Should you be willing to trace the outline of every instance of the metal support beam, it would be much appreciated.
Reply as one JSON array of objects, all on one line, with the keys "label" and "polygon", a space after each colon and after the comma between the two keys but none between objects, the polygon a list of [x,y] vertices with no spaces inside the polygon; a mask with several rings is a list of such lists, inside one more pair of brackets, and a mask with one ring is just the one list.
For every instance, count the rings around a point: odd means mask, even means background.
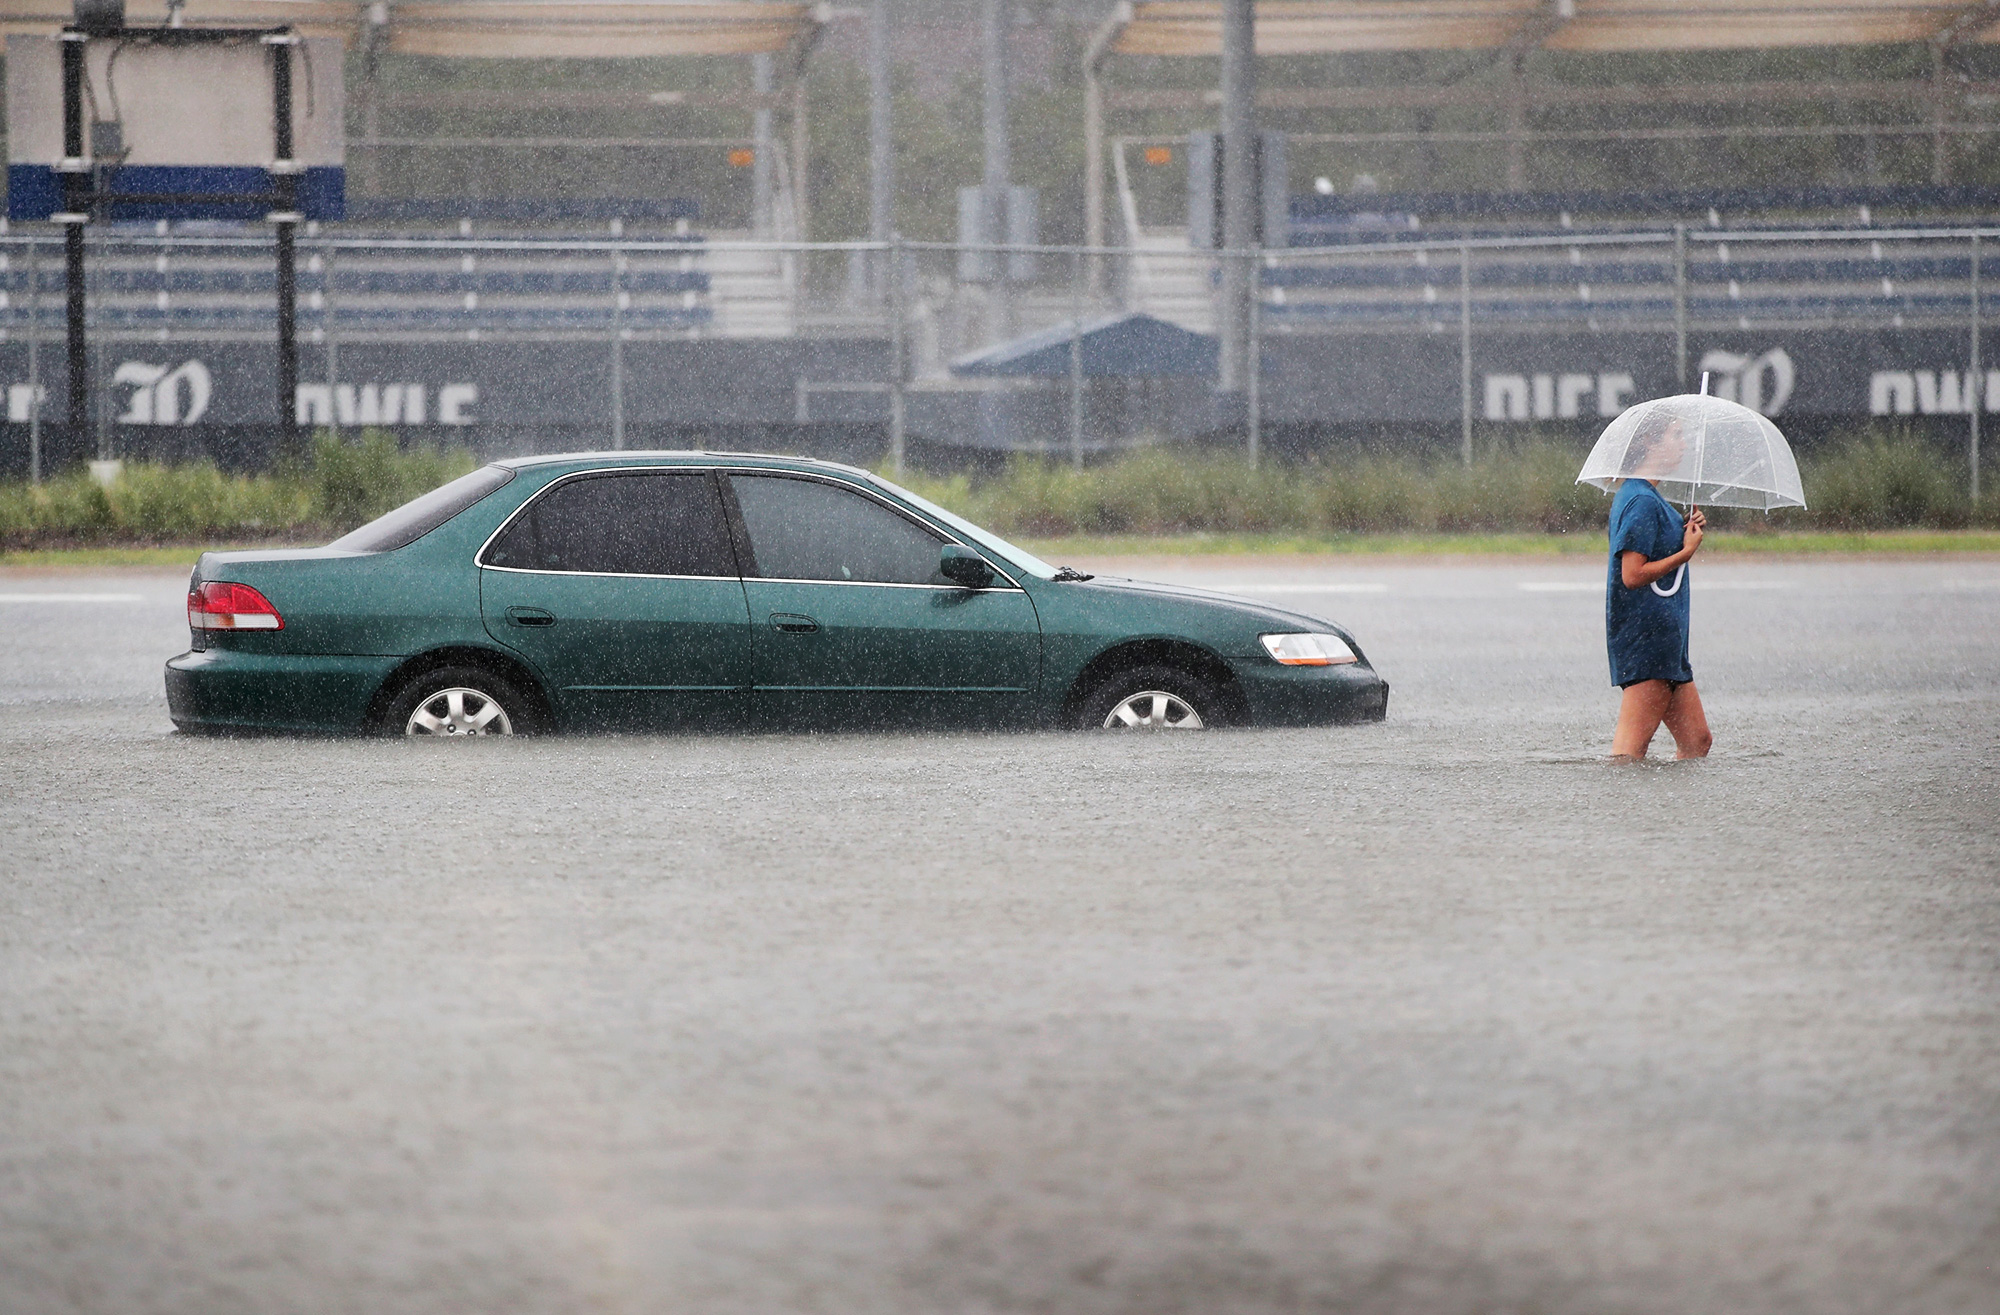
[{"label": "metal support beam", "polygon": [[1933,140],[1932,183],[1943,184],[1949,180],[1949,163],[1947,126],[1949,119],[1949,95],[1947,83],[1946,45],[1935,41],[1931,46],[1933,95],[1932,100]]},{"label": "metal support beam", "polygon": [[[1008,231],[1008,203],[1011,180],[1011,153],[1007,56],[1007,28],[1012,9],[1011,0],[982,0],[983,165],[982,198],[986,241],[1005,242]],[[993,280],[987,286],[988,307],[987,342],[1001,342],[1011,335],[1011,259],[995,256]]]},{"label": "metal support beam", "polygon": [[[1830,103],[1929,104],[1935,95],[1935,84],[1928,78],[1899,81],[1838,82],[1774,81],[1730,83],[1635,83],[1605,86],[1580,86],[1528,81],[1524,92],[1529,103],[1540,109],[1634,106],[1824,105]],[[1367,85],[1260,88],[1258,103],[1261,108],[1351,110],[1447,108],[1504,109],[1511,93],[1505,82],[1441,86]],[[1221,97],[1213,89],[1106,87],[1102,91],[1104,109],[1115,111],[1197,110],[1218,105]],[[2000,82],[1959,83],[1955,89],[1964,96],[2000,96]]]},{"label": "metal support beam", "polygon": [[295,446],[298,440],[297,407],[299,364],[296,336],[296,275],[297,175],[293,134],[293,48],[299,38],[288,32],[265,37],[272,59],[274,102],[274,155],[271,173],[277,208],[268,216],[276,228],[277,322],[277,432],[281,450]]},{"label": "metal support beam", "polygon": [[1469,244],[1461,243],[1459,250],[1460,298],[1461,412],[1461,453],[1463,464],[1470,468],[1473,462],[1472,349]]},{"label": "metal support beam", "polygon": [[68,29],[62,35],[64,158],[61,165],[65,213],[59,217],[65,228],[66,313],[68,384],[68,406],[64,450],[50,466],[58,468],[81,457],[88,445],[91,391],[86,319],[84,226],[87,221],[91,184],[84,157],[83,89],[86,34]]},{"label": "metal support beam", "polygon": [[1676,223],[1674,231],[1673,266],[1674,274],[1674,311],[1677,389],[1686,394],[1688,382],[1686,225]]},{"label": "metal support beam", "polygon": [[888,249],[888,285],[890,328],[889,377],[890,423],[890,461],[892,474],[900,478],[904,472],[906,461],[906,405],[905,390],[907,374],[904,330],[905,300],[902,242],[899,234],[892,234]]},{"label": "metal support beam", "polygon": [[[1256,107],[1255,14],[1253,0],[1225,0],[1222,9],[1222,57],[1221,62],[1223,173],[1222,246],[1233,252],[1245,252],[1256,246],[1259,199],[1256,175],[1257,125]],[[1248,368],[1250,270],[1241,258],[1224,257],[1221,262],[1220,345],[1219,389],[1227,409],[1245,388]]]},{"label": "metal support beam", "polygon": [[1524,133],[1526,129],[1527,112],[1524,71],[1525,53],[1516,51],[1509,64],[1506,132],[1506,189],[1511,192],[1523,192],[1527,186]]},{"label": "metal support beam", "polygon": [[[381,138],[381,113],[383,98],[381,82],[381,55],[386,44],[388,13],[387,0],[378,0],[370,8],[362,39],[362,135],[371,141]],[[383,190],[380,152],[366,151],[358,157],[358,191],[364,195],[381,195]]]},{"label": "metal support beam", "polygon": [[775,139],[773,115],[768,103],[773,86],[773,59],[769,53],[751,55],[753,90],[758,99],[758,107],[752,113],[752,195],[753,233],[767,239],[774,235],[774,209]]},{"label": "metal support beam", "polygon": [[[894,201],[895,183],[893,141],[889,0],[872,0],[869,17],[869,51],[870,241],[878,243],[888,242],[894,230]],[[877,297],[887,294],[887,270],[878,267],[871,282]]]},{"label": "metal support beam", "polygon": [[1968,438],[1969,490],[1976,515],[1981,496],[1980,450],[1982,410],[1989,404],[1982,355],[1981,332],[1983,323],[1982,306],[1982,245],[1980,236],[1976,231],[1971,238],[1971,268],[1970,365],[1963,391],[1969,419]]},{"label": "metal support beam", "polygon": [[[1130,0],[1121,0],[1093,33],[1083,57],[1085,104],[1085,242],[1093,247],[1105,247],[1105,166],[1103,65],[1118,34],[1132,21],[1133,11]],[[1103,294],[1103,258],[1094,255],[1090,262],[1090,287],[1093,297]]]},{"label": "metal support beam", "polygon": [[1934,44],[1948,48],[1992,25],[2000,19],[2000,0],[1976,0],[1949,17],[1938,29],[1932,38]]},{"label": "metal support beam", "polygon": [[1507,54],[1508,67],[1506,101],[1507,127],[1507,191],[1525,191],[1527,184],[1524,134],[1529,111],[1526,66],[1528,55],[1574,17],[1574,0],[1544,0],[1543,5],[1530,16],[1510,44]]}]

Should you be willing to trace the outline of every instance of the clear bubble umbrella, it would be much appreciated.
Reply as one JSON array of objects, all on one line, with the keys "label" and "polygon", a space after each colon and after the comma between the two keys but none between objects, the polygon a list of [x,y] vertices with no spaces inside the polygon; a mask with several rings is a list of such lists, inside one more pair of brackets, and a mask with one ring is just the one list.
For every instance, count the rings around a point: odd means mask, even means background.
[{"label": "clear bubble umbrella", "polygon": [[1741,404],[1702,393],[1659,398],[1633,405],[1604,428],[1576,480],[1609,491],[1628,478],[1655,480],[1662,496],[1675,503],[1763,509],[1807,506],[1797,465],[1786,439],[1767,417]]}]

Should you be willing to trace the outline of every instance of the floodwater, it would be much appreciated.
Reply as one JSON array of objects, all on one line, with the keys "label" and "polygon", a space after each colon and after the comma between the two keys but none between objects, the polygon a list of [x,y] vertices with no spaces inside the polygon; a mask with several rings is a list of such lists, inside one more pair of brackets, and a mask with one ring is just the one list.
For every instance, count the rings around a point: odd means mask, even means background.
[{"label": "floodwater", "polygon": [[1599,560],[1414,565],[1353,559],[1078,563],[1249,591],[1347,622],[1395,689],[1384,725],[1124,739],[1060,734],[629,738],[460,743],[181,740],[164,719],[158,663],[185,644],[178,575],[0,573],[0,854],[0,1307],[10,1312],[1188,1312],[1988,1312],[2000,1293],[2000,560],[1712,562],[1696,567],[1694,663],[1718,741],[1706,763],[1611,769]]}]

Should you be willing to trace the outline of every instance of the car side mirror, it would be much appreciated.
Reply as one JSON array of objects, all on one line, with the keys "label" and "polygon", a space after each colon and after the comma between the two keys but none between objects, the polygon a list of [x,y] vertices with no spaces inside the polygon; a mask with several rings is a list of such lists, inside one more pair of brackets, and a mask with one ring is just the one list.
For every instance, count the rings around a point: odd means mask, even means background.
[{"label": "car side mirror", "polygon": [[952,583],[968,588],[985,588],[995,579],[992,567],[974,551],[960,544],[945,544],[941,550],[939,572]]}]

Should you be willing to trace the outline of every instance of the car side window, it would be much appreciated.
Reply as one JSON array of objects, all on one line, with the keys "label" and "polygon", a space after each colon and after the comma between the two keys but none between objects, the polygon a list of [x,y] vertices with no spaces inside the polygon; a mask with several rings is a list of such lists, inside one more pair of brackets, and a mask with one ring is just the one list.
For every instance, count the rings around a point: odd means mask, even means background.
[{"label": "car side window", "polygon": [[527,570],[590,573],[735,577],[737,570],[718,489],[708,472],[594,474],[561,482],[538,497],[496,540],[483,559],[486,565]]},{"label": "car side window", "polygon": [[755,564],[745,569],[763,578],[905,584],[945,584],[939,570],[940,550],[945,540],[871,498],[823,480],[741,474],[729,475]]}]

